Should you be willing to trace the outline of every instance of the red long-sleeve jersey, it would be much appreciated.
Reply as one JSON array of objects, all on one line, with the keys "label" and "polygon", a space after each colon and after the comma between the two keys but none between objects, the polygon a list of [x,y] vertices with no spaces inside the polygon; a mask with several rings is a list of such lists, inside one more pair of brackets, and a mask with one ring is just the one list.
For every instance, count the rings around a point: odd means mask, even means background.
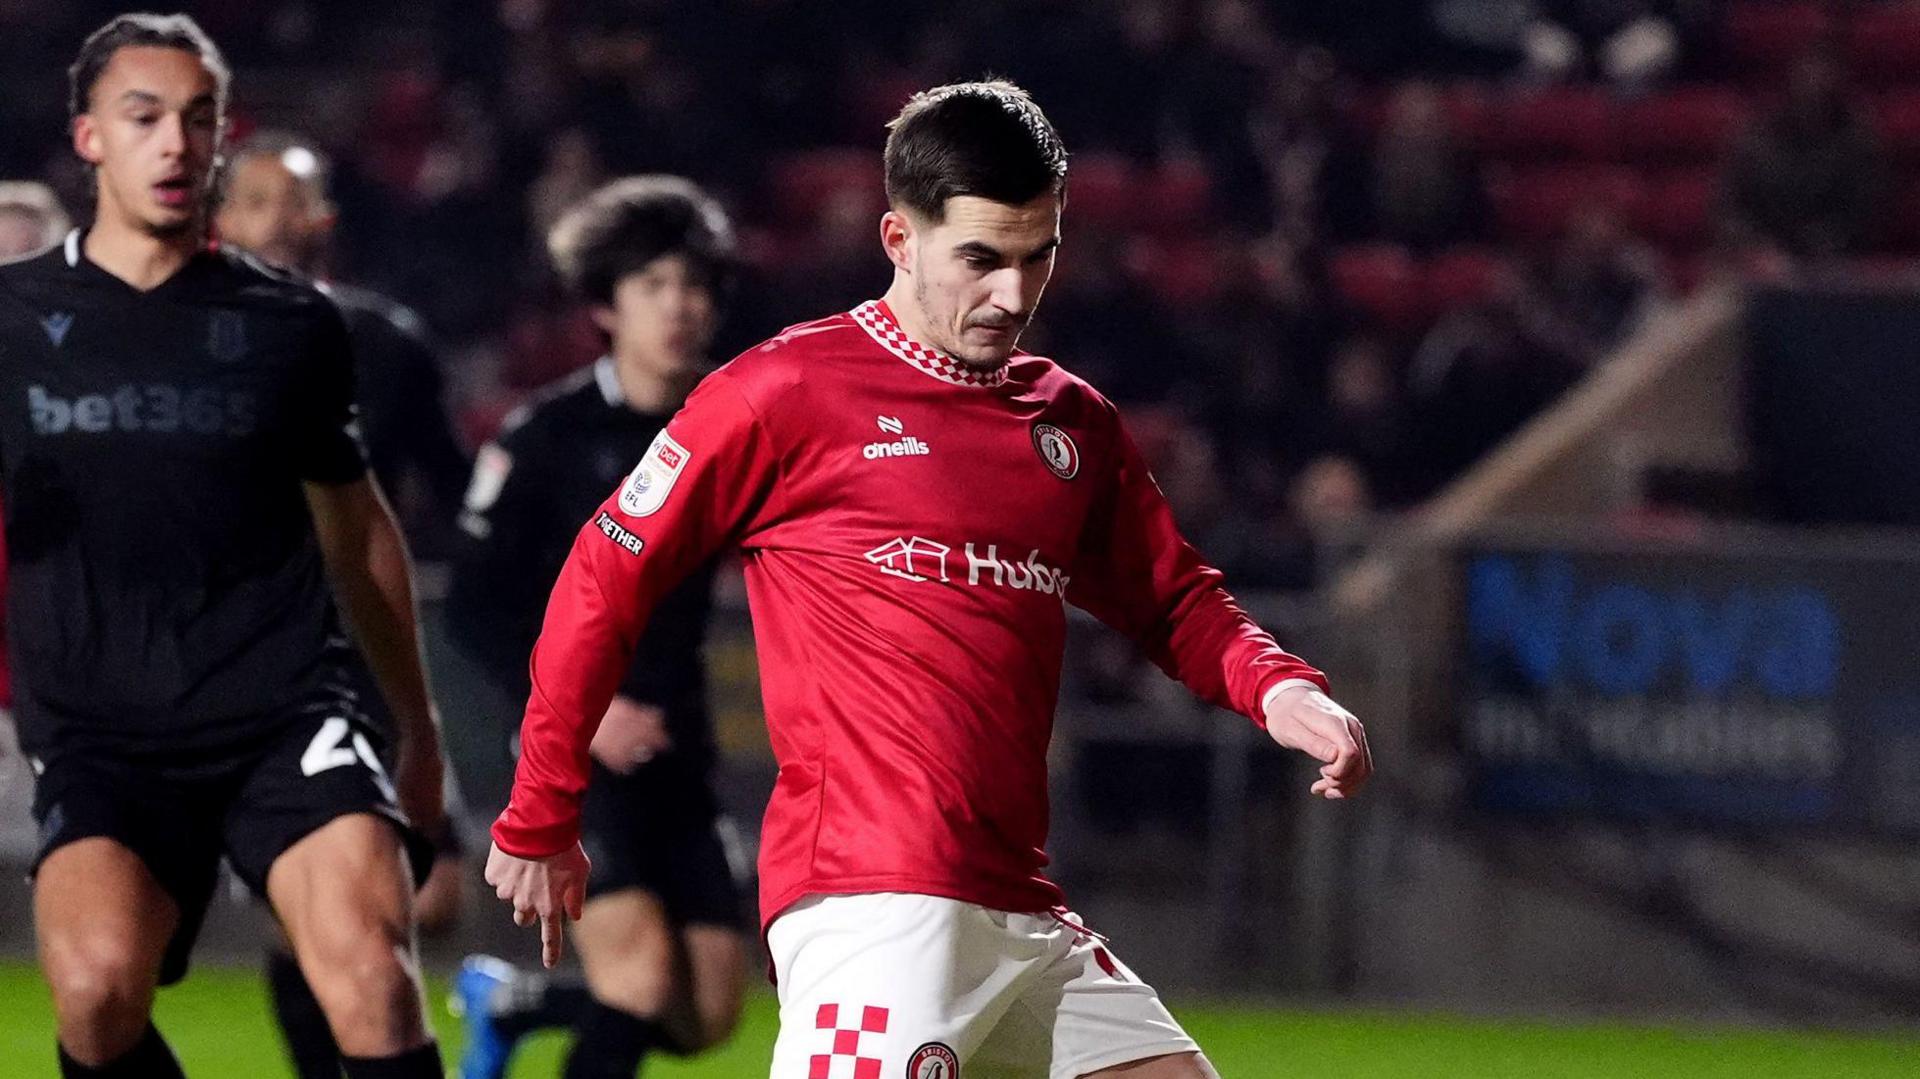
[{"label": "red long-sleeve jersey", "polygon": [[575,841],[592,737],[656,600],[724,545],[741,551],[760,663],[766,717],[779,771],[762,832],[760,905],[766,922],[805,895],[891,891],[934,894],[1010,911],[1048,910],[1063,898],[1043,873],[1048,817],[1046,759],[1062,661],[1066,602],[1082,607],[1139,642],[1160,666],[1207,700],[1262,721],[1262,697],[1286,679],[1325,680],[1252,623],[1177,530],[1169,508],[1108,400],[1049,360],[1021,354],[993,373],[978,373],[907,337],[883,302],[868,302],[852,312],[793,327],[706,377],[622,486],[582,530],[555,586],[531,663],[532,684],[513,793],[492,834],[502,850],[524,858],[552,855]]}]

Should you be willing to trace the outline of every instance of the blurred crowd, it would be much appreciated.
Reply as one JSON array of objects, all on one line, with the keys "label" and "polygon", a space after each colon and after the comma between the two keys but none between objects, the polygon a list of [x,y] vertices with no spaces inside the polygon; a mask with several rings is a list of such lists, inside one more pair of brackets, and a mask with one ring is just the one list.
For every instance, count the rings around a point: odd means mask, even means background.
[{"label": "blurred crowd", "polygon": [[[750,266],[722,351],[881,293],[889,275],[876,245],[883,125],[914,88],[993,71],[1029,87],[1075,153],[1060,270],[1025,347],[1056,356],[1122,402],[1196,543],[1250,587],[1309,584],[1316,531],[1418,504],[1610,355],[1656,311],[1720,268],[1786,273],[1836,257],[1888,250],[1896,170],[1881,114],[1852,86],[1849,21],[1875,5],[1716,0],[1351,0],[1335,5],[1245,0],[983,0],[963,5],[737,0],[690,4],[653,0],[210,0],[188,5],[237,65],[236,125],[301,128],[332,150],[342,224],[333,273],[411,304],[439,334],[463,435],[478,442],[528,390],[592,359],[602,345],[590,322],[560,301],[539,238],[566,205],[608,178],[641,170],[686,173],[720,196],[742,222]],[[64,67],[84,33],[118,7],[84,0],[0,0],[0,179],[46,179],[80,210],[86,179],[64,145]]]}]

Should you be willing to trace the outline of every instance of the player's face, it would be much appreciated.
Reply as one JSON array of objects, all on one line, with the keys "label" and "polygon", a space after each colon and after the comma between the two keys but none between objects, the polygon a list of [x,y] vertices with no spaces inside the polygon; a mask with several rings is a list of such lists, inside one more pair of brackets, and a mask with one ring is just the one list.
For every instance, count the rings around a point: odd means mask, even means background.
[{"label": "player's face", "polygon": [[316,186],[314,170],[318,167],[310,152],[296,148],[281,154],[251,154],[232,165],[215,225],[222,240],[279,265],[309,272],[333,224],[332,210]]},{"label": "player's face", "polygon": [[929,336],[928,344],[971,366],[994,367],[1006,361],[1035,310],[1052,271],[1059,240],[1061,201],[1051,193],[1019,206],[970,195],[948,199],[942,222],[908,219],[907,258],[921,330]]},{"label": "player's face", "polygon": [[87,111],[74,120],[74,147],[79,156],[96,166],[100,215],[155,235],[171,235],[194,227],[206,202],[222,126],[215,78],[195,54],[176,48],[132,46],[116,50],[93,88]]},{"label": "player's face", "polygon": [[595,319],[612,339],[614,356],[640,364],[655,375],[672,376],[695,369],[705,360],[717,323],[717,307],[709,281],[684,255],[670,254],[654,259],[638,271],[626,274],[616,283],[612,306],[595,309]]}]

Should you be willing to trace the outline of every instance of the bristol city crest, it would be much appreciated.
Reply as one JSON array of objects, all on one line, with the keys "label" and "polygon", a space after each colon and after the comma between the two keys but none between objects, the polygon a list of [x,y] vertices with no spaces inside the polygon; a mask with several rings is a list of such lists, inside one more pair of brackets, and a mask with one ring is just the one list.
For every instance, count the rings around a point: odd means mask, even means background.
[{"label": "bristol city crest", "polygon": [[917,1049],[909,1059],[906,1071],[906,1079],[959,1079],[960,1071],[957,1055],[949,1046],[939,1042],[929,1042]]},{"label": "bristol city crest", "polygon": [[1070,480],[1076,475],[1080,464],[1080,455],[1076,445],[1068,434],[1054,425],[1042,423],[1034,426],[1032,430],[1033,443],[1042,461],[1055,475],[1064,480]]}]

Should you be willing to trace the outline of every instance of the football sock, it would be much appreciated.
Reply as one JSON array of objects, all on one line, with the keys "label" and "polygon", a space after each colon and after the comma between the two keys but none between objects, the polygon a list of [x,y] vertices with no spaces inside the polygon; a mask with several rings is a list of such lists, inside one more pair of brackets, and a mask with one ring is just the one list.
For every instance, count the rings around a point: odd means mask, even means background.
[{"label": "football sock", "polygon": [[656,1023],[592,1000],[576,1025],[576,1039],[563,1073],[564,1079],[633,1079],[646,1053],[661,1041],[661,1032]]},{"label": "football sock", "polygon": [[60,1072],[64,1079],[185,1079],[176,1059],[156,1029],[150,1023],[140,1041],[122,1056],[100,1067],[83,1065],[70,1057],[62,1045],[58,1053]]},{"label": "football sock", "polygon": [[273,1009],[297,1075],[302,1079],[339,1079],[341,1065],[339,1051],[323,1011],[292,955],[280,949],[272,949],[266,957],[266,973]]},{"label": "football sock", "polygon": [[515,1038],[537,1029],[574,1027],[581,1022],[593,1002],[590,992],[582,981],[545,975],[525,975],[494,1004],[495,1023],[502,1033]]},{"label": "football sock", "polygon": [[343,1056],[342,1063],[347,1079],[443,1079],[442,1067],[436,1043],[430,1041],[425,1045],[388,1057],[370,1058]]}]

